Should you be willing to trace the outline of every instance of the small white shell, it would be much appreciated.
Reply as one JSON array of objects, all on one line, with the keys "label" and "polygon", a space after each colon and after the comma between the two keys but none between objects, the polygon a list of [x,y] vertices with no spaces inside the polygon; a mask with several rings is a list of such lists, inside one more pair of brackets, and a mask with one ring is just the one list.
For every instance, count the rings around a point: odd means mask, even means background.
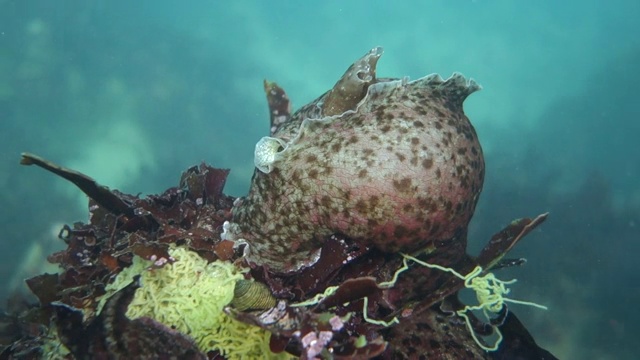
[{"label": "small white shell", "polygon": [[286,145],[283,140],[271,137],[264,137],[259,140],[255,147],[254,158],[254,163],[257,169],[265,173],[270,173],[273,169],[273,164],[277,159],[277,154],[283,151],[286,149]]}]

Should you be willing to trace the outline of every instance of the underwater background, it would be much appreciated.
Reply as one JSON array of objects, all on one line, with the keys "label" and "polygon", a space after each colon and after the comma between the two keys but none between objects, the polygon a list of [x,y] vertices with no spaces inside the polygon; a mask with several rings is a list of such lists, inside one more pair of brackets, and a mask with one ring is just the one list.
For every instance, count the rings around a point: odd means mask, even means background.
[{"label": "underwater background", "polygon": [[501,279],[518,278],[510,296],[548,305],[548,312],[528,307],[512,307],[541,346],[563,359],[634,359],[639,349],[634,344],[640,332],[640,276],[635,265],[640,253],[640,111],[636,94],[640,76],[640,3],[634,0],[596,1],[354,1],[292,2],[232,1],[41,1],[0,0],[0,300],[17,290],[26,290],[23,279],[54,268],[47,267],[46,256],[64,245],[56,236],[63,224],[87,220],[86,198],[79,190],[49,173],[18,165],[21,151],[29,151],[90,175],[104,185],[130,193],[157,193],[177,183],[183,170],[202,161],[232,170],[225,192],[236,197],[247,193],[253,168],[254,143],[268,133],[269,119],[262,83],[266,77],[285,88],[295,106],[306,104],[331,86],[348,64],[376,45],[386,50],[377,70],[380,77],[409,75],[413,79],[435,72],[447,77],[455,70],[475,79],[485,88],[465,101],[465,110],[479,134],[487,164],[485,186],[469,233],[469,253],[476,254],[491,235],[514,219],[550,211],[550,219],[509,254],[528,258],[525,266],[501,271]]}]

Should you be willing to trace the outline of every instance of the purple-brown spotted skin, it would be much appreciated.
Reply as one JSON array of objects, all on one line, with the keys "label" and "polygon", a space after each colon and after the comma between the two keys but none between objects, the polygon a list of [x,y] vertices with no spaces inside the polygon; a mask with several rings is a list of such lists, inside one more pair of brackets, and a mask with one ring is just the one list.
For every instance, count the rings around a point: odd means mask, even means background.
[{"label": "purple-brown spotted skin", "polygon": [[386,252],[412,251],[455,238],[465,231],[472,216],[483,185],[484,171],[483,154],[474,129],[463,111],[463,102],[467,96],[480,88],[473,80],[467,80],[457,73],[445,81],[439,75],[431,75],[417,80],[376,78],[376,64],[382,53],[382,48],[375,48],[353,64],[331,90],[293,114],[289,113],[289,101],[284,91],[274,84],[265,82],[271,115],[271,136],[261,139],[256,146],[256,168],[249,194],[237,202],[233,209],[233,221],[225,227],[224,238],[247,242],[246,257],[250,262],[268,266],[272,272],[289,273],[311,265],[317,261],[322,244],[331,234],[339,234]]}]

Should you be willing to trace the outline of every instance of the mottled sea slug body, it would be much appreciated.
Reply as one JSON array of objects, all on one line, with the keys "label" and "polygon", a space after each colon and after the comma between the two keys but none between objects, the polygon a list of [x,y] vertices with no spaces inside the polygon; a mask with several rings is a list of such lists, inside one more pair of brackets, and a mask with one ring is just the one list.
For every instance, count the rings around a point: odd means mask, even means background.
[{"label": "mottled sea slug body", "polygon": [[224,237],[247,241],[246,257],[251,262],[269,267],[273,272],[286,273],[311,265],[317,260],[323,241],[333,234],[340,234],[386,252],[409,251],[451,239],[465,231],[472,216],[483,184],[484,162],[481,148],[474,129],[463,111],[463,100],[480,87],[458,73],[446,80],[437,75],[431,75],[414,81],[376,78],[376,64],[382,53],[382,48],[375,48],[353,64],[331,90],[291,115],[287,96],[276,84],[264,82],[272,118],[271,135],[260,140],[256,147],[256,168],[249,194],[237,202],[233,209],[233,222],[226,226]]}]

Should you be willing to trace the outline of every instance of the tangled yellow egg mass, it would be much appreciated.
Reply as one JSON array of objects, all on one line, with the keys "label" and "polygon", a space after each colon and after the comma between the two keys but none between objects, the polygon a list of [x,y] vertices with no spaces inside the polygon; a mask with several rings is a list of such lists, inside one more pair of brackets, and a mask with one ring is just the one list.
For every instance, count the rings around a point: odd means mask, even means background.
[{"label": "tangled yellow egg mass", "polygon": [[197,253],[180,246],[172,246],[168,251],[175,261],[160,268],[153,267],[153,262],[135,256],[131,265],[120,272],[112,283],[106,287],[106,293],[100,301],[100,309],[110,296],[130,283],[135,275],[141,275],[142,286],[137,290],[134,298],[128,308],[126,315],[131,319],[142,317],[149,317],[192,337],[202,352],[217,351],[228,359],[287,359],[291,357],[287,354],[274,354],[269,350],[270,333],[258,327],[240,322],[230,317],[222,310],[233,300],[235,283],[244,276],[231,262],[219,261],[209,262],[201,257]]}]

